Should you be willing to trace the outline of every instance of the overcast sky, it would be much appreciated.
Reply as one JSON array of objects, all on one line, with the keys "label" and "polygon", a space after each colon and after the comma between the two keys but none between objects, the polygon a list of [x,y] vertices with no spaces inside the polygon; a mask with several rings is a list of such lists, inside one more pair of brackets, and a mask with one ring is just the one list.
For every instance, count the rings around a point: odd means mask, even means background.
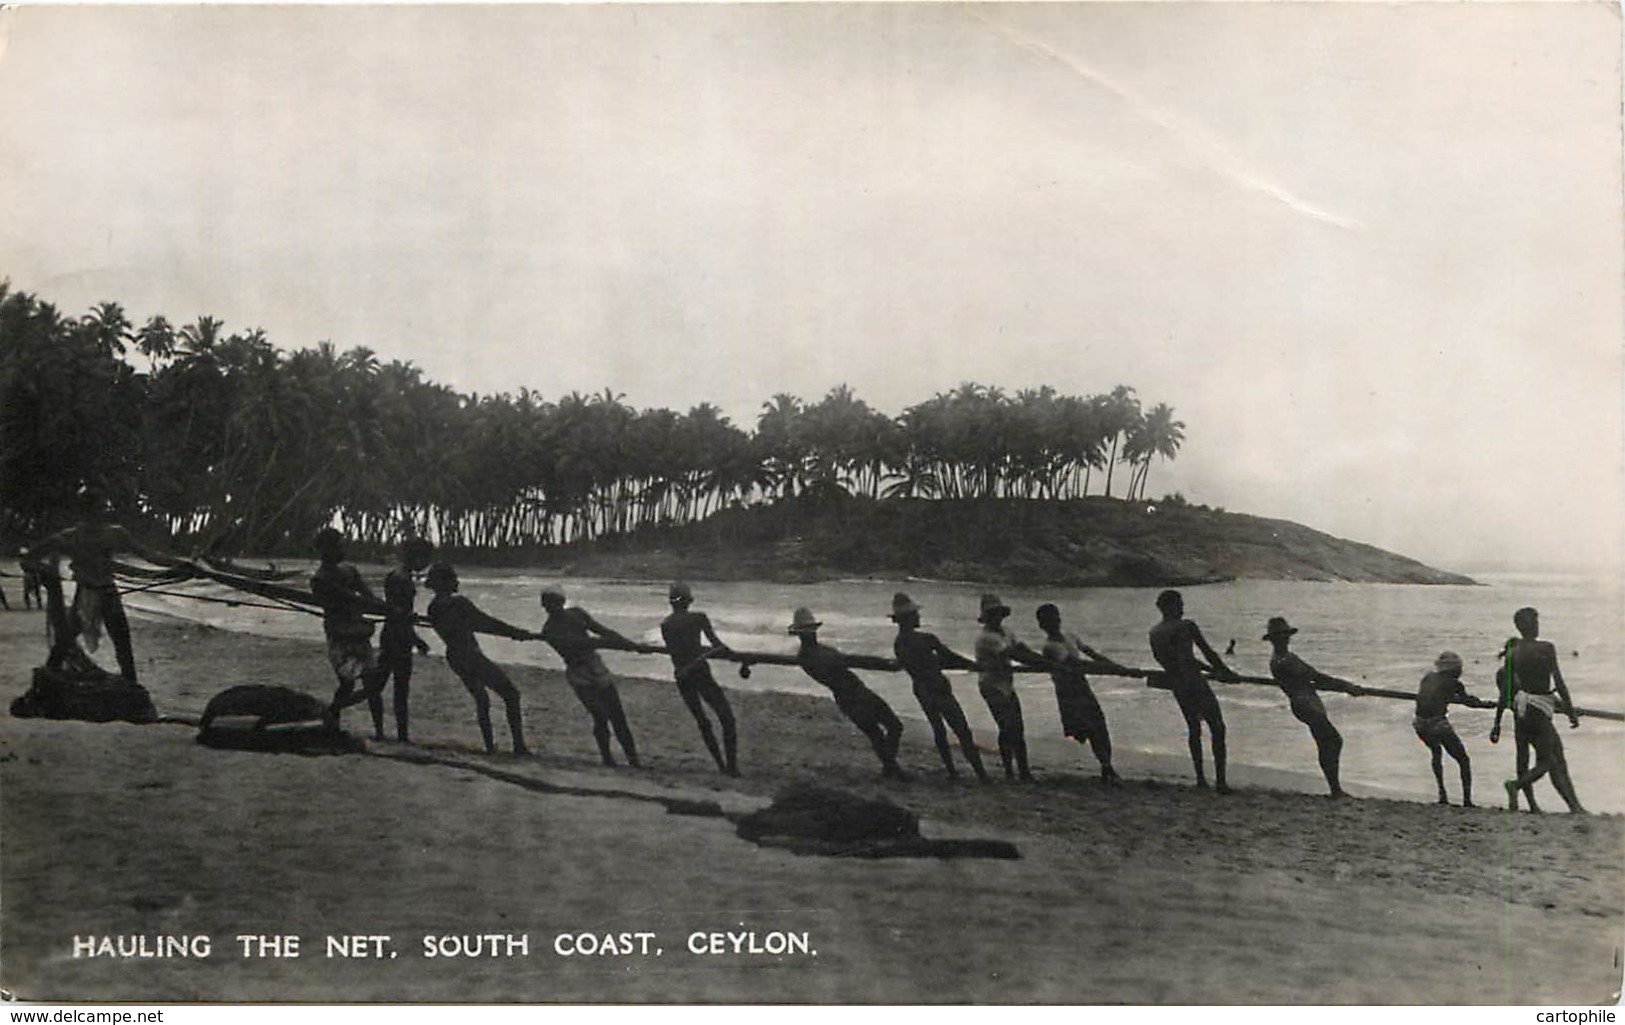
[{"label": "overcast sky", "polygon": [[1087,394],[1124,383],[1175,407],[1188,436],[1179,460],[1153,470],[1149,491],[1301,522],[1457,569],[1544,559],[1618,569],[1622,540],[1622,277],[1619,17],[1613,4],[1119,4],[467,8],[11,8],[0,15],[0,274],[75,313],[104,298],[123,302],[133,318],[221,316],[230,328],[264,327],[279,347],[366,345],[462,390],[617,391],[637,407],[717,403],[744,427],[775,391],[815,399],[841,381],[890,414],[963,381]]}]

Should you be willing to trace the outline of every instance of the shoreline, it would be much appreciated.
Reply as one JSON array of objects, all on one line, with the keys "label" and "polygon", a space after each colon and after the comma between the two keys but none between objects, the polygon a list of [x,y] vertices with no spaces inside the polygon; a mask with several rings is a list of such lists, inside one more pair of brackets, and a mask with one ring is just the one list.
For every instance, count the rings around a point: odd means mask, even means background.
[{"label": "shoreline", "polygon": [[[1518,815],[1369,798],[1338,802],[1246,781],[1223,799],[1124,754],[1125,787],[1103,788],[1081,748],[1064,765],[1036,756],[1034,785],[945,779],[926,730],[908,721],[901,758],[913,781],[886,783],[866,743],[825,698],[728,690],[740,727],[740,780],[718,774],[670,683],[623,677],[620,688],[646,769],[599,768],[586,717],[555,669],[511,665],[535,759],[481,753],[468,696],[437,657],[419,660],[411,691],[416,745],[367,741],[369,754],[317,757],[209,750],[180,727],[6,719],[0,734],[0,775],[7,827],[0,839],[7,985],[25,999],[674,1002],[1599,1003],[1619,988],[1613,958],[1625,912],[1625,825],[1619,816]],[[920,814],[925,836],[1006,839],[1022,851],[1018,862],[912,860],[872,862],[798,856],[745,843],[724,820],[666,814],[654,799],[704,800],[748,810],[797,779],[891,800]],[[137,664],[161,714],[197,714],[212,694],[238,683],[275,683],[327,697],[331,678],[320,644],[143,620],[136,625]],[[530,957],[477,962],[422,958],[414,947],[392,962],[310,960],[271,964],[229,956],[232,931],[304,933],[310,946],[335,930],[396,935],[524,932]],[[205,961],[73,959],[70,935],[176,934],[208,931],[221,949]],[[688,932],[743,927],[810,935],[820,956],[696,955],[681,949]],[[664,959],[559,957],[549,945],[560,931],[656,931],[668,946]],[[15,697],[42,654],[35,615],[0,613],[0,684]],[[365,705],[345,710],[349,731],[370,736]],[[572,790],[544,794],[514,781]]]},{"label": "shoreline", "polygon": [[[1029,721],[1027,739],[1035,773],[1056,773],[1094,779],[1097,765],[1091,750],[1058,733],[1042,733]],[[1305,768],[1262,765],[1236,759],[1233,751],[1229,775],[1235,785],[1319,796],[1325,793],[1325,780],[1312,762]],[[1113,748],[1114,765],[1133,777],[1174,785],[1194,785],[1188,754],[1183,751],[1160,753],[1132,747],[1118,739]],[[731,703],[763,700],[767,706],[759,715],[774,715],[774,701],[811,702],[815,708],[829,709],[833,699],[815,684],[811,694],[738,686],[724,663],[715,674]],[[905,725],[905,735],[921,744],[920,773],[942,774],[942,766],[931,742],[928,721],[913,696],[893,694],[889,702]],[[991,721],[977,727],[983,705],[972,681],[958,678],[954,692],[970,715],[980,751],[991,773],[999,766]],[[207,624],[193,624],[161,614],[132,611],[132,621],[183,629],[199,628],[224,634],[313,645],[312,658],[324,660],[321,642],[282,638]],[[1368,781],[1343,781],[1351,796],[1429,804],[1434,800],[1430,792]],[[550,686],[565,688],[563,669],[526,662],[506,662],[497,660],[513,679],[518,672],[540,673]],[[619,684],[671,690],[670,678],[628,671],[612,669]],[[363,732],[365,706],[356,706],[345,714],[358,736]],[[494,700],[493,720],[500,749],[506,743],[499,701]],[[963,775],[970,772],[954,740],[954,762]],[[392,720],[386,695],[385,733],[392,736]],[[1044,681],[1037,689],[1048,692],[1047,675],[1035,674],[1027,679]],[[690,738],[692,746],[704,753],[697,729]],[[668,661],[661,655],[648,664],[665,670]],[[1027,695],[1028,700],[1052,701],[1049,694]],[[324,698],[328,695],[318,687],[312,693]],[[641,582],[616,580],[616,585]],[[1028,719],[1036,718],[1029,707]]]}]

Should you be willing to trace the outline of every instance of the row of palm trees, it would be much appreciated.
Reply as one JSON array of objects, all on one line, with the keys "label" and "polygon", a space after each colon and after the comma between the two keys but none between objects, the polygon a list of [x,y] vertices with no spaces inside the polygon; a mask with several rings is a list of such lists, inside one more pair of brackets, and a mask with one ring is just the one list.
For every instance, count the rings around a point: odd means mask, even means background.
[{"label": "row of palm trees", "polygon": [[634,409],[612,391],[548,401],[526,388],[515,394],[462,394],[424,378],[419,368],[357,348],[342,353],[328,343],[284,353],[257,330],[227,333],[221,321],[207,316],[178,328],[159,315],[137,327],[117,303],[100,303],[78,319],[0,281],[0,529],[12,538],[34,536],[58,523],[91,484],[122,514],[189,546],[267,553],[300,548],[315,529],[334,522],[365,543],[384,544],[408,531],[466,550],[552,545],[701,520],[725,506],[845,494],[881,499],[1072,498],[1113,492],[1115,470],[1128,471],[1122,498],[1143,497],[1152,461],[1176,456],[1185,428],[1165,403],[1144,410],[1129,386],[1092,396],[1063,395],[1048,386],[1015,393],[969,382],[888,417],[841,384],[815,403],[780,393],[764,404],[753,431],[742,430],[708,402],[686,411]]}]

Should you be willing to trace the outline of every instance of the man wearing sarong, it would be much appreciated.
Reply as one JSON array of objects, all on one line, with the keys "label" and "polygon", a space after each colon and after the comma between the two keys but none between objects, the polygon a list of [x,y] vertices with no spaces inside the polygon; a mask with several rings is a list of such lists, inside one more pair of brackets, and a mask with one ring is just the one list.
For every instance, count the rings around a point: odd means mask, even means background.
[{"label": "man wearing sarong", "polygon": [[538,635],[496,619],[477,608],[470,599],[457,593],[460,582],[453,567],[443,562],[429,568],[424,583],[434,595],[426,609],[431,625],[444,644],[447,664],[469,692],[475,703],[477,720],[486,753],[496,753],[487,691],[493,691],[503,700],[515,756],[529,755],[524,739],[519,692],[501,668],[484,655],[474,635],[478,632],[520,640],[536,639]]},{"label": "man wearing sarong", "polygon": [[866,686],[849,667],[846,658],[838,649],[818,643],[817,632],[821,625],[809,608],[801,607],[795,609],[787,632],[799,638],[798,664],[808,676],[831,691],[838,709],[866,736],[882,764],[884,777],[901,779],[907,777],[896,760],[900,745],[901,722],[886,702]]},{"label": "man wearing sarong", "polygon": [[[706,747],[719,769],[729,776],[738,776],[736,722],[727,698],[714,676],[705,656],[729,650],[717,636],[707,615],[691,609],[693,594],[690,585],[680,581],[670,585],[668,596],[673,611],[661,624],[661,633],[673,665],[679,694],[697,724]],[[721,749],[704,708],[708,703],[717,718],[722,734]]]},{"label": "man wearing sarong", "polygon": [[[1502,672],[1509,677],[1500,691],[1490,739],[1493,744],[1499,741],[1503,713],[1510,700],[1514,713],[1514,737],[1517,748],[1517,778],[1505,782],[1509,810],[1517,810],[1519,790],[1526,795],[1531,811],[1538,812],[1532,785],[1549,772],[1552,783],[1573,813],[1583,813],[1569,773],[1561,739],[1553,719],[1559,708],[1567,715],[1572,729],[1579,726],[1572,699],[1557,663],[1555,645],[1539,639],[1538,611],[1528,606],[1515,612],[1514,623],[1521,636],[1508,643]],[[1528,751],[1532,746],[1535,759],[1534,768],[1527,768]]]},{"label": "man wearing sarong", "polygon": [[1443,776],[1442,753],[1449,753],[1459,766],[1463,793],[1462,807],[1472,807],[1470,757],[1448,718],[1448,705],[1453,701],[1475,707],[1488,707],[1487,703],[1469,696],[1461,679],[1463,664],[1461,657],[1452,651],[1444,651],[1436,658],[1433,670],[1424,676],[1417,692],[1413,728],[1418,738],[1430,749],[1432,769],[1438,789],[1438,804],[1449,805]]},{"label": "man wearing sarong", "polygon": [[1333,799],[1345,797],[1347,793],[1340,787],[1339,770],[1343,738],[1330,721],[1318,690],[1332,690],[1357,696],[1365,690],[1353,683],[1321,673],[1289,650],[1290,637],[1298,632],[1284,617],[1276,616],[1269,619],[1263,639],[1272,643],[1273,652],[1270,662],[1271,674],[1287,697],[1294,717],[1307,726],[1316,744],[1319,763]]},{"label": "man wearing sarong", "polygon": [[612,729],[629,766],[640,767],[635,744],[614,680],[593,643],[595,636],[631,650],[644,651],[649,649],[600,624],[584,609],[578,606],[566,607],[565,592],[555,584],[542,588],[540,601],[548,616],[538,636],[553,647],[565,663],[567,680],[574,694],[592,717],[594,738],[605,767],[617,766],[608,741]]},{"label": "man wearing sarong", "polygon": [[339,683],[330,707],[336,715],[348,706],[366,700],[373,721],[375,739],[383,740],[383,709],[381,693],[385,671],[378,666],[371,641],[374,626],[365,614],[382,610],[382,605],[368,587],[357,569],[345,561],[345,539],[338,530],[328,527],[318,532],[313,542],[321,562],[310,580],[311,591],[322,611],[328,658]]},{"label": "man wearing sarong", "polygon": [[1022,708],[1014,683],[1013,661],[1042,662],[1041,657],[1017,638],[1003,623],[1012,610],[994,594],[985,594],[981,596],[978,620],[982,627],[975,642],[975,655],[979,673],[978,688],[998,727],[998,747],[1006,779],[1033,780],[1029,766]]},{"label": "man wearing sarong", "polygon": [[[1173,692],[1187,727],[1189,748],[1199,788],[1206,788],[1201,727],[1206,722],[1212,742],[1216,793],[1225,794],[1231,792],[1226,780],[1226,729],[1221,708],[1203,672],[1210,669],[1219,679],[1233,679],[1234,675],[1204,638],[1197,624],[1184,618],[1183,596],[1176,590],[1164,590],[1155,603],[1164,618],[1149,631],[1151,651],[1163,670],[1166,685]],[[1196,658],[1194,648],[1199,648],[1208,660],[1206,666]]]},{"label": "man wearing sarong", "polygon": [[1056,605],[1047,602],[1036,609],[1036,621],[1046,637],[1041,653],[1051,665],[1051,675],[1064,734],[1079,743],[1090,745],[1100,766],[1101,779],[1110,786],[1121,781],[1112,764],[1112,746],[1105,716],[1082,668],[1088,661],[1123,668],[1084,643],[1079,635],[1062,631],[1060,611]]},{"label": "man wearing sarong", "polygon": [[920,607],[900,591],[893,597],[891,618],[899,628],[893,645],[896,658],[910,676],[914,693],[931,727],[936,748],[949,776],[957,777],[947,733],[950,728],[958,740],[965,759],[980,780],[987,783],[988,777],[964,714],[942,669],[947,668],[976,669],[976,663],[951,650],[934,634],[920,630]]},{"label": "man wearing sarong", "polygon": [[75,525],[45,538],[32,547],[28,560],[40,571],[48,564],[54,569],[60,556],[68,556],[75,583],[74,597],[54,626],[47,668],[58,669],[88,660],[78,646],[81,639],[87,651],[95,652],[103,631],[112,640],[120,675],[133,684],[137,679],[131,632],[115,576],[115,554],[129,550],[158,565],[174,565],[175,561],[136,542],[123,526],[108,521],[107,501],[99,490],[87,487],[80,494],[81,515]]},{"label": "man wearing sarong", "polygon": [[409,740],[409,691],[413,668],[413,651],[427,655],[429,647],[414,630],[416,588],[413,576],[428,567],[433,551],[433,544],[424,538],[409,538],[401,545],[398,564],[386,575],[383,586],[386,611],[379,647],[379,663],[385,684],[393,683],[392,704],[398,739],[402,744]]}]

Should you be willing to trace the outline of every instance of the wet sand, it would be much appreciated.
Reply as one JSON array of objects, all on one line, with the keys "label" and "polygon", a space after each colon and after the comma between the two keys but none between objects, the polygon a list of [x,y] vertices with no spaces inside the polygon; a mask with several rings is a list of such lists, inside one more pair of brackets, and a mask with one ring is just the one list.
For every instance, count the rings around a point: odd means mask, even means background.
[{"label": "wet sand", "polygon": [[[901,754],[911,782],[883,782],[867,744],[828,701],[785,694],[729,692],[741,728],[741,780],[717,774],[671,683],[624,679],[620,687],[645,765],[642,770],[600,768],[584,713],[556,671],[515,666],[533,758],[481,754],[470,699],[437,656],[420,660],[412,689],[414,745],[368,742],[366,754],[316,757],[203,748],[190,727],[0,719],[0,984],[25,999],[177,1001],[1383,1003],[1594,1003],[1617,1000],[1625,906],[1625,829],[1619,816],[1520,815],[1369,798],[1335,802],[1238,770],[1238,792],[1225,798],[1187,786],[1188,765],[1121,752],[1126,787],[1101,787],[1089,753],[1038,760],[1033,785],[946,780],[924,725],[909,722]],[[926,836],[999,838],[1018,845],[1019,861],[810,858],[743,842],[725,818],[670,814],[659,799],[716,802],[730,813],[752,809],[795,780],[889,797],[920,814]],[[140,671],[161,713],[195,717],[214,693],[238,683],[279,684],[326,697],[333,687],[314,624],[308,644],[168,623],[137,623]],[[208,958],[74,958],[74,936],[211,936]],[[20,695],[44,652],[38,613],[0,613],[0,694]],[[808,953],[692,953],[693,933],[806,934]],[[423,936],[524,935],[528,956],[425,958]],[[564,956],[554,951],[559,933],[645,933],[662,953]],[[387,934],[394,959],[325,957],[326,936]],[[248,933],[302,936],[299,958],[243,958],[234,937]],[[1481,801],[1498,797],[1500,766],[1479,766]],[[370,738],[367,711],[347,709],[345,727]]]}]

